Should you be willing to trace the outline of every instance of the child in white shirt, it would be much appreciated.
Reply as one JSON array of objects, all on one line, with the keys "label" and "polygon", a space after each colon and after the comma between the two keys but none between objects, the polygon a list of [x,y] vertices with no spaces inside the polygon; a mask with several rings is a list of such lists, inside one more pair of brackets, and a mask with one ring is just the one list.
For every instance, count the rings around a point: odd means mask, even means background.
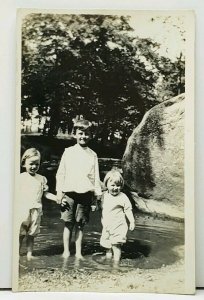
[{"label": "child in white shirt", "polygon": [[106,257],[111,259],[113,251],[113,258],[115,262],[119,262],[121,255],[121,245],[126,242],[126,238],[128,229],[128,225],[126,221],[126,216],[129,222],[129,229],[134,230],[135,226],[135,222],[134,217],[132,211],[132,207],[130,202],[127,196],[121,191],[124,185],[124,181],[122,176],[119,171],[115,170],[110,170],[106,175],[104,179],[104,184],[107,189],[104,193],[102,197],[102,222],[103,228],[101,237],[100,242],[101,246],[107,249],[106,252]]},{"label": "child in white shirt", "polygon": [[32,252],[33,252],[34,241],[34,237],[40,232],[40,227],[42,212],[42,196],[44,195],[47,199],[55,201],[57,200],[55,195],[47,192],[48,189],[47,180],[44,176],[37,174],[40,164],[40,160],[41,156],[39,151],[34,148],[30,148],[25,151],[22,157],[21,162],[22,166],[27,171],[20,174],[20,183],[19,190],[20,188],[19,207],[19,220],[20,228],[19,245],[21,249],[23,240],[26,235],[27,239],[27,259],[29,260],[33,258]]},{"label": "child in white shirt", "polygon": [[58,202],[62,204],[61,215],[61,219],[63,219],[65,223],[63,235],[63,239],[64,251],[62,256],[67,259],[70,255],[70,243],[73,229],[75,225],[75,236],[76,252],[75,256],[80,259],[83,259],[81,251],[84,225],[89,221],[89,215],[93,201],[93,197],[99,199],[102,193],[100,184],[98,160],[96,153],[87,146],[92,136],[91,129],[91,123],[86,120],[78,120],[74,125],[74,136],[77,142],[77,144],[71,147],[66,148],[62,156],[56,176],[56,187]]}]

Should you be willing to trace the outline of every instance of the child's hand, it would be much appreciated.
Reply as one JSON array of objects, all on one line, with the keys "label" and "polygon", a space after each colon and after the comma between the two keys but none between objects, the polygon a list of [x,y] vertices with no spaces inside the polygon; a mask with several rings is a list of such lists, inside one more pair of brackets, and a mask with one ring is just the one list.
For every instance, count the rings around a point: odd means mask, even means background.
[{"label": "child's hand", "polygon": [[101,205],[101,201],[99,200],[97,200],[96,203],[96,209],[97,211],[102,209]]},{"label": "child's hand", "polygon": [[60,204],[62,203],[63,196],[64,196],[62,192],[57,192],[56,199],[57,199],[57,203]]},{"label": "child's hand", "polygon": [[97,211],[101,209],[101,199],[100,201],[101,197],[102,196],[95,196],[93,200],[93,202],[91,206],[91,210],[93,211]]},{"label": "child's hand", "polygon": [[65,197],[63,199],[62,197],[61,206],[61,211],[69,210],[70,208],[70,206]]},{"label": "child's hand", "polygon": [[135,223],[133,222],[131,222],[129,226],[129,230],[133,231],[135,228]]},{"label": "child's hand", "polygon": [[96,205],[91,205],[91,208],[92,212],[96,211]]},{"label": "child's hand", "polygon": [[67,201],[65,197],[63,197],[61,201],[62,206],[63,205],[67,205],[68,202]]}]

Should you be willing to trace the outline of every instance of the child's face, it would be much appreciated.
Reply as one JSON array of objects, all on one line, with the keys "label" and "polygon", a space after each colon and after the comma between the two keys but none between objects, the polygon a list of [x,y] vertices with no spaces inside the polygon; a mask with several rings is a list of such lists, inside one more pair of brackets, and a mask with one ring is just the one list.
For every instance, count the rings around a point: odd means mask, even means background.
[{"label": "child's face", "polygon": [[111,195],[116,196],[120,193],[121,189],[121,186],[118,182],[117,184],[114,180],[110,180],[110,178],[107,183],[107,188],[108,190]]},{"label": "child's face", "polygon": [[91,135],[90,130],[86,129],[88,130],[85,130],[77,129],[75,135],[75,139],[76,137],[77,142],[80,146],[85,147],[87,146],[91,138]]},{"label": "child's face", "polygon": [[30,158],[27,158],[25,161],[25,162],[24,166],[26,170],[26,172],[27,172],[31,175],[35,175],[35,173],[39,170],[40,162],[40,158],[38,156],[34,156]]}]

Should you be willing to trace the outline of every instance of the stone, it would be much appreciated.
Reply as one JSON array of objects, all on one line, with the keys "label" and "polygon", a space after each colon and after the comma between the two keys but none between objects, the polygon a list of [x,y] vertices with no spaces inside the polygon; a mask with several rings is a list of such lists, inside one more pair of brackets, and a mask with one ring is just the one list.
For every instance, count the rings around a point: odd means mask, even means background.
[{"label": "stone", "polygon": [[184,124],[185,94],[181,94],[155,106],[145,114],[141,122],[134,130],[128,140],[122,163],[125,181],[130,190],[137,193],[139,197],[146,199],[145,203],[148,203],[148,199],[152,199],[155,201],[160,201],[176,208],[178,211],[183,212],[184,204]]}]

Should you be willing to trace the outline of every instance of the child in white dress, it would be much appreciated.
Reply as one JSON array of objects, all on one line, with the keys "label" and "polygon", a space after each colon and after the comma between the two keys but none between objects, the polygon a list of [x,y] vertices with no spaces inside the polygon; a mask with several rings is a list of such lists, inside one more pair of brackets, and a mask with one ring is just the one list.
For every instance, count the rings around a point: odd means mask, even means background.
[{"label": "child in white dress", "polygon": [[25,151],[22,157],[21,162],[22,166],[27,171],[20,174],[19,189],[20,194],[19,201],[19,211],[18,213],[20,230],[19,243],[20,249],[23,241],[26,235],[27,239],[27,259],[29,260],[33,258],[32,251],[33,253],[34,238],[40,231],[40,225],[42,213],[42,196],[46,197],[47,199],[55,201],[57,200],[55,195],[47,192],[48,189],[47,180],[44,176],[37,174],[40,164],[40,160],[41,156],[39,151],[34,148],[30,148]]},{"label": "child in white dress", "polygon": [[121,245],[126,242],[126,238],[128,229],[128,225],[125,218],[127,218],[129,222],[129,229],[132,231],[135,227],[135,222],[134,217],[132,211],[132,207],[130,202],[127,196],[121,191],[124,185],[124,181],[122,176],[119,171],[115,170],[110,170],[106,175],[104,179],[104,184],[107,189],[104,193],[102,197],[102,222],[103,228],[100,243],[106,250],[106,257],[111,258],[113,252],[113,257],[114,261],[119,262],[121,255]]}]

